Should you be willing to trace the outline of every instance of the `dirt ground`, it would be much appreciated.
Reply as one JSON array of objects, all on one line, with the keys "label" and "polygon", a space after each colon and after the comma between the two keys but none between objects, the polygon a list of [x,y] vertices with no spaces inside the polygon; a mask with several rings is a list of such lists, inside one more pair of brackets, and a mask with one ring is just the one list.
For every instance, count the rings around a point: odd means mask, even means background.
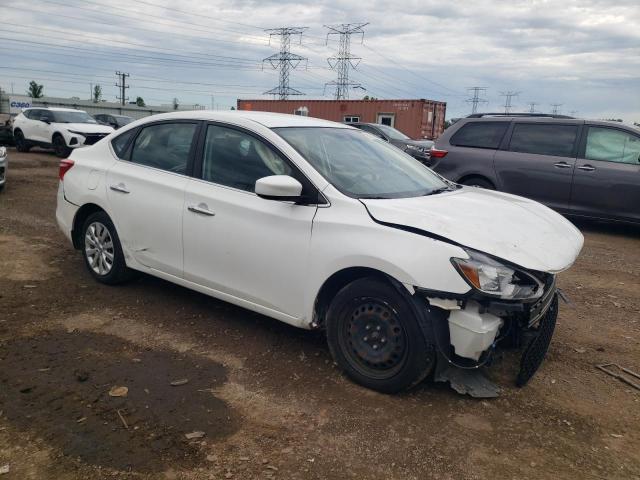
[{"label": "dirt ground", "polygon": [[[427,383],[408,393],[389,397],[353,385],[334,367],[321,333],[304,331],[148,276],[125,286],[107,287],[92,281],[79,254],[70,247],[54,223],[58,160],[48,152],[20,154],[11,149],[8,185],[0,195],[0,479],[247,479],[251,478],[314,479],[445,479],[640,478],[640,392],[594,368],[597,363],[614,362],[640,372],[640,228],[580,222],[587,243],[576,265],[558,280],[574,306],[562,305],[557,329],[545,364],[527,387],[518,390],[500,365],[495,372],[504,389],[500,398],[482,401],[458,395],[446,386]],[[127,397],[110,397],[109,390],[120,385],[129,388]],[[190,432],[204,432],[200,438],[186,439]]]}]

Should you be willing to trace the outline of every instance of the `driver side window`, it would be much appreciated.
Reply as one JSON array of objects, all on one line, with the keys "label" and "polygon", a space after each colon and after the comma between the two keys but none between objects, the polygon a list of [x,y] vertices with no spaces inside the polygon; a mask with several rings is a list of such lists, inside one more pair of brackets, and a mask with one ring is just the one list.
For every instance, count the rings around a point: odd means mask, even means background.
[{"label": "driver side window", "polygon": [[254,193],[256,181],[261,178],[273,175],[292,175],[292,168],[283,158],[270,147],[256,138],[239,130],[215,125],[208,125],[204,147],[202,174],[204,180]]},{"label": "driver side window", "polygon": [[190,151],[193,143],[193,138],[198,125],[194,123],[162,123],[143,128],[136,138],[132,149],[130,162],[185,175]]}]

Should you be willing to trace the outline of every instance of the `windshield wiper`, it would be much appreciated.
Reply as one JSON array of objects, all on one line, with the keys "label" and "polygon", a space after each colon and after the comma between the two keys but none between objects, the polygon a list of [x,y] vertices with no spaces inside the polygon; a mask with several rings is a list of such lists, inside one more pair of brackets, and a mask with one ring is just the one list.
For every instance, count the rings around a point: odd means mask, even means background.
[{"label": "windshield wiper", "polygon": [[444,187],[436,188],[425,194],[425,196],[442,193],[446,191],[453,191],[453,190],[450,186],[446,186]]}]

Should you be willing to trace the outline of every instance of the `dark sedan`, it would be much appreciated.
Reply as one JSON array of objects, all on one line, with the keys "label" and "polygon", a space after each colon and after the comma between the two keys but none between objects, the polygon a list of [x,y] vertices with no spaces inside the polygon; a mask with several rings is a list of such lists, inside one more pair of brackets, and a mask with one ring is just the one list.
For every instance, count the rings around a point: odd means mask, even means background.
[{"label": "dark sedan", "polygon": [[430,150],[435,142],[428,140],[414,140],[396,129],[387,125],[357,122],[348,124],[360,129],[376,136],[390,143],[404,151],[415,158],[428,165],[430,164]]}]

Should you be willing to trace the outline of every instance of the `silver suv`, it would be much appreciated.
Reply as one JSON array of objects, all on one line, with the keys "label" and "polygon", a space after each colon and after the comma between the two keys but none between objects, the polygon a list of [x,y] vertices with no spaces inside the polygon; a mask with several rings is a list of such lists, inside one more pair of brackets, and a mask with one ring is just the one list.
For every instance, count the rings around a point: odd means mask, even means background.
[{"label": "silver suv", "polygon": [[462,184],[498,190],[534,199],[562,213],[593,218],[640,223],[640,129],[614,122],[582,120],[564,116],[477,114],[460,120],[446,130],[431,150],[432,169],[449,179]]}]

